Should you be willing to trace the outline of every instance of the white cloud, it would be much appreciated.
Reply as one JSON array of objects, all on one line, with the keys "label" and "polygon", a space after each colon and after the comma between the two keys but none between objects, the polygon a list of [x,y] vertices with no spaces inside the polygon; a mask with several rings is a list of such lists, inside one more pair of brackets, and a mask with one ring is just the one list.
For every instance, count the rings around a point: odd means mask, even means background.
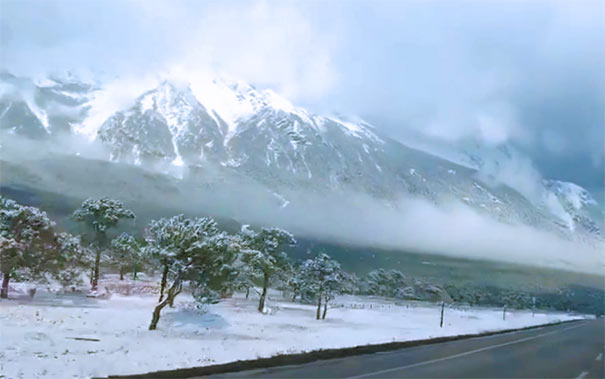
[{"label": "white cloud", "polygon": [[[192,13],[190,8],[184,7],[174,9],[171,2],[170,19],[179,21],[170,23],[171,28],[177,29],[169,32],[173,37],[170,42],[179,46],[180,51],[178,55],[166,59],[166,68],[170,71],[173,65],[194,76],[200,72],[217,72],[274,89],[286,97],[294,100],[323,98],[336,84],[339,76],[331,58],[337,49],[339,37],[336,28],[318,29],[302,8],[293,3],[278,4],[259,1],[250,3],[239,3],[237,7],[230,3],[214,3],[200,14]],[[146,11],[153,15],[164,12],[167,3],[161,3],[158,8],[147,6]]]},{"label": "white cloud", "polygon": [[104,83],[102,90],[93,93],[92,98],[88,105],[90,106],[89,114],[82,124],[75,127],[77,132],[86,136],[91,140],[96,137],[96,133],[101,125],[112,115],[117,111],[126,109],[131,106],[136,98],[146,91],[155,87],[158,83],[157,77],[151,76],[142,76],[138,78],[115,78]]},{"label": "white cloud", "polygon": [[604,263],[599,247],[562,239],[554,234],[536,229],[526,225],[501,223],[478,213],[464,204],[453,202],[440,207],[420,199],[403,198],[397,207],[392,207],[364,195],[349,193],[338,198],[323,197],[319,198],[310,194],[286,194],[287,198],[292,200],[291,205],[275,215],[266,212],[263,220],[274,220],[276,216],[280,222],[298,233],[324,237],[353,244],[368,245],[411,251],[435,253],[467,258],[492,260],[602,274]]},{"label": "white cloud", "polygon": [[[270,88],[296,103],[324,113],[358,114],[392,136],[406,142],[406,133],[418,132],[453,143],[473,136],[489,144],[511,143],[529,153],[541,170],[557,171],[557,178],[578,181],[584,186],[603,187],[603,109],[605,49],[604,6],[602,1],[467,2],[463,5],[449,1],[415,2],[331,2],[225,1],[221,2],[175,1],[119,1],[93,2],[65,0],[57,2],[3,2],[1,23],[2,65],[17,74],[64,69],[89,69],[110,75],[119,74],[122,80],[137,89],[137,78],[183,71],[190,78],[214,71]],[[582,167],[559,164],[568,158],[577,160]]]}]

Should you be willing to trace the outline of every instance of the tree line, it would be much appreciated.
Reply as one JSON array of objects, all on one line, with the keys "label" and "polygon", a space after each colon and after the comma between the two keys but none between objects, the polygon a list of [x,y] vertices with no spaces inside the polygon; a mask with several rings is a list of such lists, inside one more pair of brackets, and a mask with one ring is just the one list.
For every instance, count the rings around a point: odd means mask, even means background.
[{"label": "tree line", "polygon": [[582,288],[567,291],[565,296],[558,294],[533,294],[512,290],[503,292],[499,289],[458,287],[452,284],[444,287],[406,276],[398,270],[376,269],[360,278],[342,269],[340,263],[323,252],[301,262],[293,262],[286,253],[287,248],[297,243],[291,233],[279,228],[265,228],[255,229],[244,225],[238,233],[230,234],[221,230],[215,220],[209,217],[191,218],[180,215],[152,220],[139,237],[126,233],[109,233],[121,223],[135,218],[135,214],[119,201],[111,198],[87,199],[72,213],[72,219],[81,225],[83,231],[77,235],[61,231],[42,209],[23,205],[0,195],[0,271],[2,275],[0,298],[7,298],[11,279],[39,280],[53,278],[66,288],[81,285],[81,278],[87,276],[93,293],[98,290],[101,262],[116,268],[121,280],[129,273],[135,280],[140,272],[160,272],[158,302],[153,311],[149,329],[155,329],[164,308],[172,305],[186,283],[196,301],[203,303],[214,303],[236,291],[245,293],[247,299],[251,291],[259,291],[258,312],[265,312],[268,288],[272,287],[289,293],[292,300],[316,304],[316,319],[325,319],[329,303],[339,294],[357,294],[411,300],[443,301],[482,305],[508,305],[516,308],[543,307],[563,310],[574,309],[603,315],[602,306],[594,310],[591,304],[602,304],[603,291],[590,292]]},{"label": "tree line", "polygon": [[84,272],[88,274],[91,290],[97,292],[102,260],[118,269],[120,279],[131,272],[134,280],[143,269],[161,273],[158,302],[153,311],[149,330],[156,329],[162,310],[167,306],[172,306],[186,283],[197,302],[212,303],[235,291],[245,292],[246,296],[260,284],[258,311],[265,312],[269,286],[280,285],[291,290],[294,301],[298,296],[302,300],[317,299],[316,319],[325,318],[329,302],[339,293],[350,290],[353,276],[343,271],[339,263],[323,253],[298,264],[290,260],[285,250],[297,242],[290,232],[279,228],[261,228],[257,230],[244,225],[239,233],[231,234],[221,230],[215,220],[209,217],[189,218],[182,215],[152,220],[142,233],[143,238],[139,239],[129,233],[121,233],[111,239],[109,232],[122,222],[134,219],[136,215],[119,201],[111,198],[87,199],[72,213],[72,219],[84,226],[84,232],[76,235],[60,231],[44,211],[35,207],[22,205],[11,199],[0,197],[0,270],[3,276],[0,297],[7,298],[10,278],[19,277],[34,280],[50,276],[65,286],[76,285]]}]

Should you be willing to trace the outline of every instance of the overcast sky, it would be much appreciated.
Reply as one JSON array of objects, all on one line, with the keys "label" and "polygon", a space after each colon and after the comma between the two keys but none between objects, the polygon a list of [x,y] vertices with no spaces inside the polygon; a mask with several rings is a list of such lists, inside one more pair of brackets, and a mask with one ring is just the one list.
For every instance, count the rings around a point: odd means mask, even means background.
[{"label": "overcast sky", "polygon": [[176,69],[186,72],[206,71],[221,72],[277,91],[294,102],[318,111],[360,115],[402,142],[413,132],[452,142],[472,137],[493,145],[509,143],[526,152],[542,175],[577,182],[601,196],[604,178],[605,108],[605,1],[398,1],[238,2],[164,1],[0,1],[2,67],[18,74],[40,74],[47,71],[82,70],[123,77],[166,74]]}]

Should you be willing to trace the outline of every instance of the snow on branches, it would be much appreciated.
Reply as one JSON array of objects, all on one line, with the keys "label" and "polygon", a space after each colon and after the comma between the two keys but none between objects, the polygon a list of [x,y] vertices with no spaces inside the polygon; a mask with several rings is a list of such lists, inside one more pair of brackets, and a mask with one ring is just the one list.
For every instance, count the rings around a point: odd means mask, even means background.
[{"label": "snow on branches", "polygon": [[282,229],[276,228],[262,228],[258,233],[244,224],[240,233],[243,258],[244,262],[248,264],[257,275],[262,276],[263,280],[263,287],[259,302],[258,311],[264,313],[267,291],[271,278],[287,271],[290,261],[283,248],[296,243],[296,241],[290,233]]},{"label": "snow on branches", "polygon": [[120,280],[124,280],[124,275],[129,268],[134,268],[134,267],[140,259],[140,245],[133,236],[127,233],[122,233],[111,241],[110,254],[110,259],[113,264],[119,268]]},{"label": "snow on branches", "polygon": [[105,197],[98,199],[89,198],[82,203],[80,208],[73,212],[72,218],[76,221],[83,223],[94,231],[94,236],[89,237],[91,249],[94,245],[95,257],[92,273],[91,283],[93,291],[97,289],[99,277],[99,270],[102,252],[107,248],[107,234],[108,229],[115,227],[121,219],[134,219],[135,215],[132,211],[124,207],[121,201]]},{"label": "snow on branches", "polygon": [[130,210],[125,208],[121,201],[106,197],[95,199],[90,198],[84,201],[79,209],[74,212],[72,217],[79,222],[83,222],[91,227],[96,232],[105,232],[110,228],[115,227],[121,219],[135,219],[135,214]]},{"label": "snow on branches", "polygon": [[[340,264],[325,253],[320,253],[317,257],[304,261],[300,267],[302,286],[305,290],[314,294],[317,298],[317,304],[316,319],[325,319],[328,303],[334,296],[342,291],[345,279],[345,275],[341,268]],[[322,299],[324,305],[323,316],[321,313]]]},{"label": "snow on branches", "polygon": [[[226,290],[225,283],[231,279],[236,273],[233,265],[238,246],[232,238],[224,232],[220,232],[216,223],[212,218],[187,218],[183,215],[171,217],[152,221],[146,231],[146,240],[148,244],[145,250],[163,269],[160,300],[153,313],[153,317],[149,329],[156,329],[161,310],[167,305],[172,305],[176,296],[182,291],[182,282],[189,279],[192,288],[194,297],[203,302],[214,302],[221,291]],[[169,275],[172,283],[166,292]]]},{"label": "snow on branches", "polygon": [[18,272],[25,273],[33,278],[38,277],[43,273],[52,269],[61,251],[54,229],[55,223],[49,219],[45,212],[35,207],[21,205],[14,201],[0,196],[0,269],[3,275],[3,282],[0,297],[8,298],[8,284],[11,276]]}]

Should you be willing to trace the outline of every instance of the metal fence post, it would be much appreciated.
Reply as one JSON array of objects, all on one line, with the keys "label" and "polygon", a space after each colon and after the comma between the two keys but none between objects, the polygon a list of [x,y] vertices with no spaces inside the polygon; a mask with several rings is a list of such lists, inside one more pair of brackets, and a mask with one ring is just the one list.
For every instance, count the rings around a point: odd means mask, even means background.
[{"label": "metal fence post", "polygon": [[444,309],[444,304],[446,303],[442,302],[441,307],[441,314],[440,323],[440,327],[443,327]]}]

